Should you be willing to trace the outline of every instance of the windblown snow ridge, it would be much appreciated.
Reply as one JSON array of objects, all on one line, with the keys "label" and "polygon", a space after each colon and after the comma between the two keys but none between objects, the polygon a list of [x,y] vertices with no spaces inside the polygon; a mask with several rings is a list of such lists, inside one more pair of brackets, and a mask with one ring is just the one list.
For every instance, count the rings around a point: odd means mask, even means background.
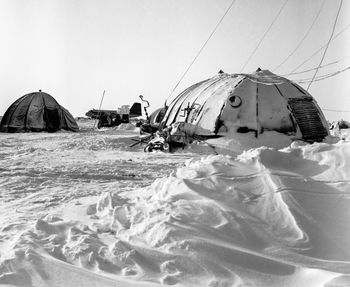
[{"label": "windblown snow ridge", "polygon": [[5,275],[0,276],[0,284],[10,284],[18,285],[29,276],[33,282],[50,281],[50,274],[44,266],[30,269],[26,266],[36,266],[36,258],[56,260],[74,265],[116,280],[130,280],[144,284],[159,283],[167,285],[179,284],[185,286],[324,286],[335,278],[350,273],[350,232],[348,227],[350,222],[350,177],[347,172],[350,168],[350,142],[341,142],[337,144],[324,143],[309,145],[295,143],[288,148],[281,150],[264,147],[247,151],[235,158],[221,155],[204,157],[199,160],[189,160],[171,175],[157,180],[148,187],[126,192],[122,190],[104,193],[94,202],[83,205],[85,214],[78,220],[48,216],[38,220],[33,228],[23,233],[10,247],[13,252],[9,259],[2,261],[1,269]]}]

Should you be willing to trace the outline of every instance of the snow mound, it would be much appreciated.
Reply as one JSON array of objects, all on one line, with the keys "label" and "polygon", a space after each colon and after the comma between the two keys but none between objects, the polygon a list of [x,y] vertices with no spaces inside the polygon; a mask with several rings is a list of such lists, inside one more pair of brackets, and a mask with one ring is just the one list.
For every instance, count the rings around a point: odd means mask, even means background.
[{"label": "snow mound", "polygon": [[116,129],[121,130],[130,130],[139,131],[140,129],[133,124],[131,123],[124,123],[120,124],[120,125],[116,127]]},{"label": "snow mound", "polygon": [[60,284],[47,266],[55,266],[56,270],[68,269],[70,273],[78,276],[87,271],[88,277],[79,282],[91,286],[96,278],[90,274],[101,276],[100,286],[109,286],[111,278],[120,286],[124,284],[144,286],[155,284],[186,286],[339,286],[350,285],[349,277],[350,269],[350,197],[350,142],[341,141],[335,144],[319,143],[308,145],[297,142],[282,150],[264,147],[249,150],[236,157],[225,155],[215,155],[189,160],[169,176],[156,180],[149,186],[130,191],[119,189],[88,200],[79,207],[75,205],[69,207],[61,217],[47,216],[37,220],[33,227],[20,234],[8,247],[9,252],[6,258],[2,258],[0,284],[20,285],[24,282],[40,283],[49,281],[52,286],[70,286],[63,280]]},{"label": "snow mound", "polygon": [[330,133],[334,136],[342,140],[346,141],[350,141],[350,129],[334,129],[330,130]]}]

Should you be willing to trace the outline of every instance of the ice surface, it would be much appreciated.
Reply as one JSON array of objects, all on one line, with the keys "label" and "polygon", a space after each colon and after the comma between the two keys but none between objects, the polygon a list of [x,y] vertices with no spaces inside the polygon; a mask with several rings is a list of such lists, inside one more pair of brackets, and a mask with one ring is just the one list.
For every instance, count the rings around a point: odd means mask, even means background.
[{"label": "ice surface", "polygon": [[158,152],[144,153],[141,146],[129,147],[139,132],[129,126],[93,132],[87,122],[81,133],[59,133],[1,134],[0,149],[0,189],[2,198],[0,212],[0,286],[157,286],[161,285],[196,286],[349,286],[350,260],[350,144],[348,131],[342,131],[340,138],[330,137],[322,143],[308,144],[297,142],[276,133],[265,133],[257,140],[247,134],[241,138],[218,139],[194,144],[188,148],[171,154]]}]

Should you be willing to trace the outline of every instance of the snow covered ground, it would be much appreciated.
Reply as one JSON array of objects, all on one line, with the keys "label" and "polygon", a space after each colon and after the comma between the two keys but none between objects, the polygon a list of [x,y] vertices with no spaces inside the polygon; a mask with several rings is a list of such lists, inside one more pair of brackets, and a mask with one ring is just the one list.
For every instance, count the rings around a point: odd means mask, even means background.
[{"label": "snow covered ground", "polygon": [[293,142],[274,133],[266,133],[257,141],[253,139],[220,139],[197,144],[174,153],[144,153],[141,146],[130,147],[139,132],[130,126],[100,131],[92,131],[93,121],[79,121],[81,133],[60,132],[56,133],[0,134],[0,286],[155,286],[166,285],[189,286],[350,286],[350,130],[335,133],[340,139],[331,136],[324,143],[306,144],[302,142]]}]

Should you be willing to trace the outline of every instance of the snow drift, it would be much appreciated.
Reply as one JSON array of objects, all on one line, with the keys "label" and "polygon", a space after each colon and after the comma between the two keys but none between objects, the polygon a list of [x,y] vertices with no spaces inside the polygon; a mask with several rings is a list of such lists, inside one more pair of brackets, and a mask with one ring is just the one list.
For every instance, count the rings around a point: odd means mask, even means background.
[{"label": "snow drift", "polygon": [[[1,233],[0,284],[20,286],[151,286],[163,285],[194,286],[348,286],[350,282],[350,229],[350,186],[349,175],[350,141],[341,141],[337,143],[319,143],[311,145],[296,142],[284,149],[262,147],[245,151],[237,156],[223,155],[209,155],[199,158],[192,154],[187,154],[188,159],[175,169],[172,173],[156,180],[150,185],[133,189],[106,185],[99,195],[71,200],[24,228],[17,224],[4,226]],[[129,152],[128,156],[134,160],[142,155],[133,156]]]}]

